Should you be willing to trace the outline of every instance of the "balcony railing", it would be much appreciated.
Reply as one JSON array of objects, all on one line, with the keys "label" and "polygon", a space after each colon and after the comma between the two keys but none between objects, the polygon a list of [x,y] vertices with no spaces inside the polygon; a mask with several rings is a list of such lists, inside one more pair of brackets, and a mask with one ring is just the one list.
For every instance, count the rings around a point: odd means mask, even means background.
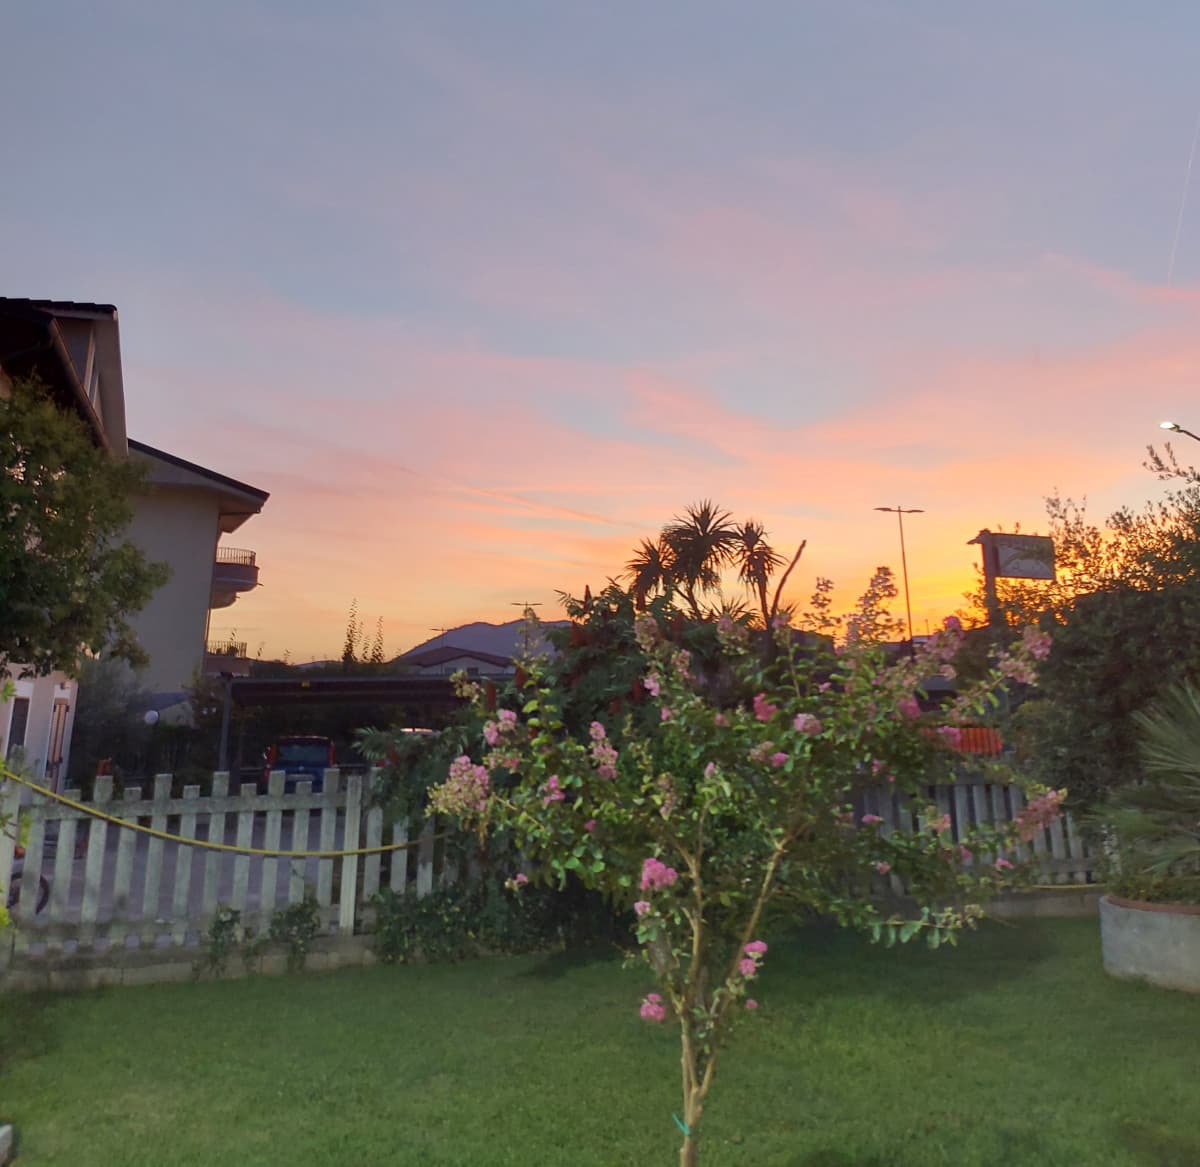
[{"label": "balcony railing", "polygon": [[228,547],[218,546],[216,550],[215,562],[221,564],[233,564],[249,566],[256,566],[255,552],[251,550]]},{"label": "balcony railing", "polygon": [[247,642],[240,642],[232,640],[219,640],[221,641],[207,642],[206,651],[210,656],[225,656],[235,658],[247,658]]}]

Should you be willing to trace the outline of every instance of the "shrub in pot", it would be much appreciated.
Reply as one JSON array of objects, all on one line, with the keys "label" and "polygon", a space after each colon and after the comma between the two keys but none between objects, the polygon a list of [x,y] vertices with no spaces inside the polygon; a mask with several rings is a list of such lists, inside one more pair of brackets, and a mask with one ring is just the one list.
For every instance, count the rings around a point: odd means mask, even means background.
[{"label": "shrub in pot", "polygon": [[1114,793],[1101,814],[1101,825],[1110,849],[1109,894],[1100,905],[1105,970],[1116,976],[1143,979],[1161,986],[1200,992],[1200,691],[1188,684],[1170,689],[1158,704],[1137,716],[1144,781]]}]

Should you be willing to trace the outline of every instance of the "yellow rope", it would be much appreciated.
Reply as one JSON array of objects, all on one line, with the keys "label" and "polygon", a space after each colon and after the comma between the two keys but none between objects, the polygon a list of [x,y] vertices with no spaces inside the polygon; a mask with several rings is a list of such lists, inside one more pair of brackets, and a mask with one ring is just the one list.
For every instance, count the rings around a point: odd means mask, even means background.
[{"label": "yellow rope", "polygon": [[[0,777],[23,785],[48,798],[98,819],[126,829],[187,846],[210,850],[271,857],[334,859],[342,857],[388,853],[420,846],[423,840],[419,838],[408,842],[336,851],[290,851],[250,848],[189,838],[152,828],[101,812],[5,770]],[[441,832],[432,836],[427,842],[446,837],[450,832]]]}]

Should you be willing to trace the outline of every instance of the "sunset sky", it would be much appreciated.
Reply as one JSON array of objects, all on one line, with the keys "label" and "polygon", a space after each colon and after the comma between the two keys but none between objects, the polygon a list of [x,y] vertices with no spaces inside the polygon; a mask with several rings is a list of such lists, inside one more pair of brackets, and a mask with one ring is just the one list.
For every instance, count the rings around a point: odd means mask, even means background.
[{"label": "sunset sky", "polygon": [[782,550],[809,540],[793,594],[807,597],[816,574],[833,577],[849,602],[878,563],[900,564],[895,520],[873,506],[925,507],[906,526],[916,628],[960,606],[979,553],[965,542],[984,526],[1038,528],[1045,494],[1087,495],[1096,515],[1160,492],[1140,463],[1164,416],[1200,429],[1200,189],[1179,215],[1200,100],[1200,6],[1193,3],[1012,2],[532,3],[97,2],[14,5],[4,18],[0,294],[114,302],[120,313],[129,435],[271,491],[270,503],[231,542],[258,551],[264,587],[213,617],[213,636],[234,632],[263,655],[338,656],[352,597],[370,626],[382,616],[389,654],[468,619],[510,620],[527,598],[555,616],[554,591],[601,587],[642,537],[703,496],[765,524]]}]

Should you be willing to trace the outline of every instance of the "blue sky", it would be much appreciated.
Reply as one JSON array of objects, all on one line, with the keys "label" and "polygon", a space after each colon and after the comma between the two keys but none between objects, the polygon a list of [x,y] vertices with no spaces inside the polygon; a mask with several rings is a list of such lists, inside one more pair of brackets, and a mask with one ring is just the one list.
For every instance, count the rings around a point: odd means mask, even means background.
[{"label": "blue sky", "polygon": [[273,491],[267,509],[237,536],[260,550],[266,587],[227,616],[246,640],[301,657],[336,652],[352,595],[398,650],[459,619],[507,617],[509,601],[604,581],[636,540],[703,495],[764,521],[782,545],[809,538],[801,591],[820,573],[857,592],[875,563],[896,559],[892,529],[873,504],[925,505],[909,543],[915,611],[932,619],[956,606],[973,568],[965,540],[983,525],[1038,521],[1045,493],[1087,494],[1098,511],[1157,492],[1139,462],[1161,416],[1195,417],[1200,204],[1184,213],[1171,284],[1166,277],[1200,95],[1194,64],[1200,14],[1194,5],[887,3],[794,4],[205,4],[106,3],[26,5],[5,20],[13,52],[0,79],[8,162],[0,200],[4,293],[111,301],[120,307],[130,434]]}]

